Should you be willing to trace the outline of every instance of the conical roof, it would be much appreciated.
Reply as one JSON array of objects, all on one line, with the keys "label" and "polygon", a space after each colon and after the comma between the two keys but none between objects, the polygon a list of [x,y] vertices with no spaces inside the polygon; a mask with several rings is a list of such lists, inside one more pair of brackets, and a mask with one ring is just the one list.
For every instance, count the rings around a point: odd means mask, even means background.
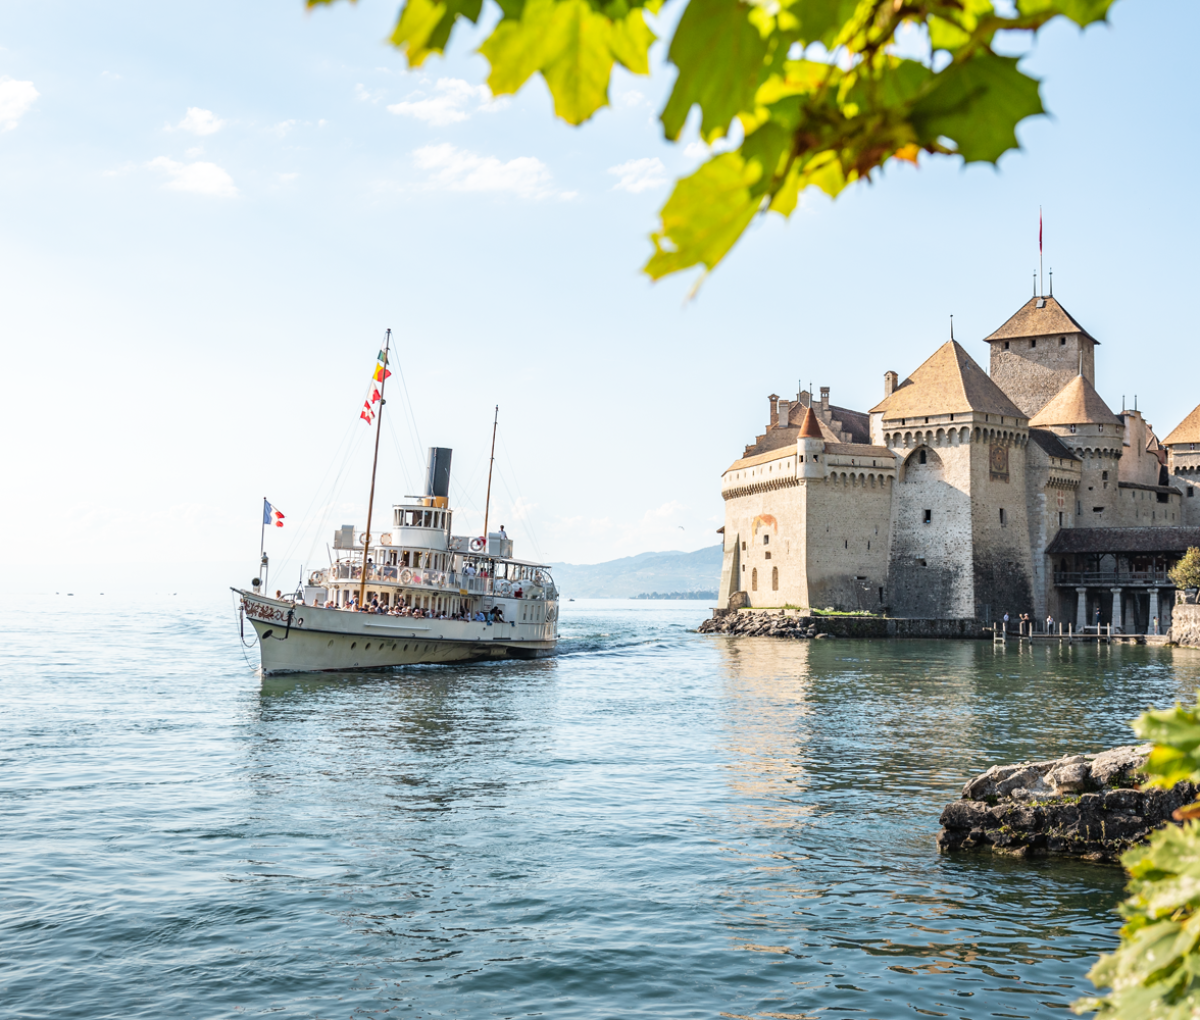
[{"label": "conical roof", "polygon": [[1087,380],[1081,375],[1075,375],[1030,421],[1030,427],[1040,427],[1085,424],[1122,424],[1121,420],[1115,415]]},{"label": "conical roof", "polygon": [[1032,298],[1025,304],[997,330],[985,338],[985,342],[1031,337],[1038,337],[1069,333],[1081,333],[1095,343],[1099,344],[1065,309],[1053,296]]},{"label": "conical roof", "polygon": [[973,411],[1022,418],[1027,417],[1002,391],[955,340],[946,342],[891,394],[872,409],[872,413],[882,412],[885,419],[907,418],[927,415],[969,412]]},{"label": "conical roof", "polygon": [[812,438],[823,439],[825,438],[820,427],[817,417],[811,407],[807,407],[805,415],[798,436],[800,438]]},{"label": "conical roof", "polygon": [[1200,443],[1200,406],[1196,407],[1162,442],[1163,447],[1184,443]]}]

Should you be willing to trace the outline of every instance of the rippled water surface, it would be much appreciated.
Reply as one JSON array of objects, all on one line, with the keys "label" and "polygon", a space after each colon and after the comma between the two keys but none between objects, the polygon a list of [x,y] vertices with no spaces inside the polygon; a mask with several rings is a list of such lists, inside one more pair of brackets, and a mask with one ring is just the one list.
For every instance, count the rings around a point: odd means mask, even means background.
[{"label": "rippled water surface", "polygon": [[17,1017],[220,1017],[271,1012],[287,1017],[836,1018],[1063,1017],[1096,953],[1112,944],[1121,871],[1091,864],[936,855],[937,815],[969,775],[998,762],[1096,749],[1130,740],[1126,722],[1148,705],[1166,705],[1200,685],[1200,654],[1138,648],[1006,649],[973,642],[793,642],[696,636],[702,603],[575,602],[564,610],[562,654],[552,660],[260,679],[248,670],[227,603],[170,599],[138,605],[79,595],[4,604],[0,622],[0,1014]]}]

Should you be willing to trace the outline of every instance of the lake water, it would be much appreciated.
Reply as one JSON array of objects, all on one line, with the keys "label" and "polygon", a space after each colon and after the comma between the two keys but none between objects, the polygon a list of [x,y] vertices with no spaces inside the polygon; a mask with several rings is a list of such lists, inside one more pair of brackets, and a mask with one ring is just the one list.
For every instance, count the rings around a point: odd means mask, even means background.
[{"label": "lake water", "polygon": [[987,642],[795,642],[698,636],[691,631],[706,613],[703,603],[575,602],[564,607],[562,653],[553,660],[260,679],[247,667],[228,600],[129,602],[82,594],[4,603],[0,625],[0,1014],[15,1017],[362,1017],[747,1018],[1064,1017],[1066,1003],[1091,989],[1084,976],[1097,952],[1113,945],[1121,870],[1082,863],[936,854],[937,815],[970,775],[998,762],[1100,749],[1132,739],[1126,723],[1147,705],[1164,706],[1200,687],[1200,653],[1093,645],[997,651]]}]

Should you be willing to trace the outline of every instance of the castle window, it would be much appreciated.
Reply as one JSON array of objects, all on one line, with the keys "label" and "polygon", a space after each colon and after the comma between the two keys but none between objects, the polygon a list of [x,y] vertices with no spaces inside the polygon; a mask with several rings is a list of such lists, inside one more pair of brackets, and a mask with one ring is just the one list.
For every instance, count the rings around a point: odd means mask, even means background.
[{"label": "castle window", "polygon": [[1092,508],[1094,513],[1102,513],[1104,508],[1103,506],[1095,506]]},{"label": "castle window", "polygon": [[765,552],[765,559],[769,560],[770,558],[771,560],[771,555],[772,555],[770,551]]},{"label": "castle window", "polygon": [[844,540],[844,548],[847,549],[848,549],[848,539],[846,540]]},{"label": "castle window", "polygon": [[1010,342],[1005,340],[1004,345],[1004,349],[1007,350],[1010,348]]},{"label": "castle window", "polygon": [[881,586],[878,590],[878,594],[879,602],[882,603],[884,596],[884,590]]},{"label": "castle window", "polygon": [[763,537],[763,544],[768,546],[769,542],[770,535],[765,533]]},{"label": "castle window", "polygon": [[1037,340],[1032,338],[1031,343],[1031,348],[1036,348],[1037,344]]},{"label": "castle window", "polygon": [[932,515],[932,509],[925,509],[923,521],[927,524],[931,523]]},{"label": "castle window", "polygon": [[1073,424],[1069,426],[1069,431],[1072,435],[1076,433],[1076,425]]},{"label": "castle window", "polygon": [[1102,480],[1108,480],[1109,474],[1108,476],[1108,471],[1103,471],[1102,474]]},{"label": "castle window", "polygon": [[999,521],[1001,527],[1006,527],[1006,512],[1004,508],[999,508]]},{"label": "castle window", "polygon": [[1066,344],[1066,338],[1064,337],[1060,337],[1060,346],[1065,346]]},{"label": "castle window", "polygon": [[1064,512],[1059,510],[1058,515],[1058,525],[1060,529],[1064,527]]},{"label": "castle window", "polygon": [[918,562],[919,566],[924,567],[928,566],[927,565],[927,561],[924,559],[919,559]]},{"label": "castle window", "polygon": [[777,591],[779,587],[779,573],[777,567],[773,567],[772,572],[772,590]]},{"label": "castle window", "polygon": [[742,541],[741,546],[742,551],[746,551],[747,549],[747,545],[746,541]]},{"label": "castle window", "polygon": [[927,464],[927,453],[923,448],[919,453],[919,463],[923,464]]},{"label": "castle window", "polygon": [[1188,498],[1194,498],[1194,489],[1189,486],[1187,493]]},{"label": "castle window", "polygon": [[752,572],[752,590],[757,592],[757,567]]}]

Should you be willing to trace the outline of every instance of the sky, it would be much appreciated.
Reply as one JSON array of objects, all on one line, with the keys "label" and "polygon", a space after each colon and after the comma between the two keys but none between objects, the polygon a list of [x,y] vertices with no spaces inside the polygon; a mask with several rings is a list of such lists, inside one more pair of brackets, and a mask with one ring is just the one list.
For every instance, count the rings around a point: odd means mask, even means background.
[{"label": "sky", "polygon": [[[380,448],[376,517],[422,485],[425,446],[451,446],[457,533],[481,528],[493,407],[501,407],[491,522],[505,524],[519,555],[548,561],[595,562],[652,550],[703,548],[720,540],[720,474],[766,426],[768,393],[794,396],[800,382],[831,386],[833,403],[864,410],[881,400],[884,371],[908,374],[954,332],[986,368],[986,337],[1031,295],[1040,205],[1056,297],[1098,339],[1097,385],[1114,410],[1134,395],[1161,437],[1200,401],[1195,351],[1196,72],[1185,42],[1200,33],[1200,5],[1179,0],[1120,0],[1107,24],[1083,32],[1061,20],[1046,28],[1022,65],[1040,77],[1050,116],[1027,121],[997,169],[934,157],[850,189],[836,202],[808,196],[790,220],[761,219],[689,301],[694,274],[652,283],[639,273],[671,180],[699,162],[694,122],[678,145],[664,142],[656,118],[673,78],[658,44],[649,79],[617,71],[607,108],[579,129],[557,121],[540,78],[513,97],[491,98],[478,46],[489,26],[455,35],[446,56],[412,72],[385,42],[399,4],[369,0],[306,12],[300,0],[178,2],[6,0],[0,20],[0,412],[7,479],[0,517],[21,566],[47,561],[168,578],[204,565],[243,584],[256,570],[263,496],[288,515],[267,541],[278,571],[322,563],[335,526],[365,523],[373,433],[357,416],[386,328],[396,349]],[[660,35],[678,17],[679,0],[667,0]]]}]

